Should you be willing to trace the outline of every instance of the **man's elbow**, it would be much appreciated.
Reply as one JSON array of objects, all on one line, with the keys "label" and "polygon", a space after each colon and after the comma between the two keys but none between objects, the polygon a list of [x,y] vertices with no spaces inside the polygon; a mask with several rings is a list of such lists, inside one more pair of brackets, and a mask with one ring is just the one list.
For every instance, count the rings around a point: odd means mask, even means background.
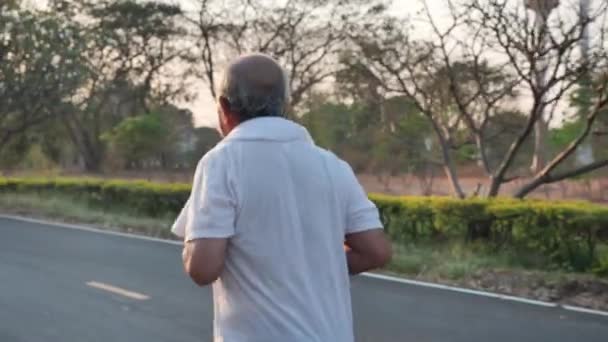
[{"label": "man's elbow", "polygon": [[377,246],[373,251],[370,256],[374,265],[374,268],[381,268],[385,266],[390,263],[393,254],[391,245],[389,241],[387,241],[380,246]]},{"label": "man's elbow", "polygon": [[209,274],[198,272],[191,272],[193,271],[189,272],[188,273],[190,277],[196,285],[201,286],[201,287],[209,285],[216,281],[219,277],[219,275],[213,274]]},{"label": "man's elbow", "polygon": [[221,274],[221,270],[216,269],[212,268],[196,267],[198,266],[191,263],[187,263],[185,268],[186,272],[190,277],[193,281],[195,283],[199,286],[206,286],[211,284],[217,280]]}]

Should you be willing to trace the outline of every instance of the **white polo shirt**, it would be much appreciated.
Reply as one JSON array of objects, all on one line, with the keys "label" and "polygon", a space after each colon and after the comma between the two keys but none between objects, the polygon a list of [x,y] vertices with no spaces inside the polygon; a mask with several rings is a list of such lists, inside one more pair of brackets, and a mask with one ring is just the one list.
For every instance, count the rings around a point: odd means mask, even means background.
[{"label": "white polo shirt", "polygon": [[316,146],[305,128],[287,119],[266,117],[249,120],[239,125],[220,143],[202,158],[195,173],[191,196],[172,228],[172,232],[188,241],[199,238],[229,238],[225,267],[220,277],[213,285],[215,321],[214,334],[216,342],[353,342],[353,332],[349,279],[343,243],[346,234],[382,227],[377,208],[368,198],[349,166],[333,154]]}]

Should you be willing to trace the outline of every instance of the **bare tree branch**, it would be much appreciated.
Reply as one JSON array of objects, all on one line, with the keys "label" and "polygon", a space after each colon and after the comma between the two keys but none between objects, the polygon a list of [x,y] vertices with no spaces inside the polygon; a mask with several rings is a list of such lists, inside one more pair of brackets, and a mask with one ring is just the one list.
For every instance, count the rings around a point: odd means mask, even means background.
[{"label": "bare tree branch", "polygon": [[604,160],[600,160],[587,165],[576,168],[572,170],[567,171],[555,174],[548,174],[529,183],[524,186],[516,192],[514,196],[518,198],[523,198],[540,186],[545,184],[549,184],[561,181],[567,179],[576,177],[596,170],[604,167],[608,166],[608,159]]}]

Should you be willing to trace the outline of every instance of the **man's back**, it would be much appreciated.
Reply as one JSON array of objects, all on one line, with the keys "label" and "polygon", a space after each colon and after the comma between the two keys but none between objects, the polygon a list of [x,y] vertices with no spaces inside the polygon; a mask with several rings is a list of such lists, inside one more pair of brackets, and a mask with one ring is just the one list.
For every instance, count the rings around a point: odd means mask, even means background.
[{"label": "man's back", "polygon": [[344,235],[344,210],[339,207],[339,192],[333,180],[337,159],[313,145],[303,129],[285,119],[269,118],[252,120],[228,137],[225,148],[234,160],[239,201],[239,212],[236,222],[236,233],[231,242],[224,273],[214,290],[225,295],[227,301],[224,325],[226,332],[224,336],[233,336],[236,341],[352,341],[352,330],[348,275],[343,247]]},{"label": "man's back", "polygon": [[343,247],[346,233],[381,227],[376,208],[367,200],[349,167],[332,154],[315,146],[304,128],[288,120],[277,118],[260,118],[242,123],[201,161],[207,172],[224,173],[227,193],[224,197],[237,209],[223,272],[213,287],[216,319],[215,329],[216,339],[220,341],[353,341],[351,309],[347,263]]}]

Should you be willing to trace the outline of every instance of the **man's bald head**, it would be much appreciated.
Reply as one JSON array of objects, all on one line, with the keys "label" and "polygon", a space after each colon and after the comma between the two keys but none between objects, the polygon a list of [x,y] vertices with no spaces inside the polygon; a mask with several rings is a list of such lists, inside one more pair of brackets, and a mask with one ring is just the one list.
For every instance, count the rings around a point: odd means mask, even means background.
[{"label": "man's bald head", "polygon": [[287,79],[284,71],[276,61],[267,55],[259,54],[243,55],[230,63],[224,74],[218,94],[220,101],[227,101],[230,111],[238,115],[240,121],[262,116],[284,116],[289,99],[289,92]]}]

